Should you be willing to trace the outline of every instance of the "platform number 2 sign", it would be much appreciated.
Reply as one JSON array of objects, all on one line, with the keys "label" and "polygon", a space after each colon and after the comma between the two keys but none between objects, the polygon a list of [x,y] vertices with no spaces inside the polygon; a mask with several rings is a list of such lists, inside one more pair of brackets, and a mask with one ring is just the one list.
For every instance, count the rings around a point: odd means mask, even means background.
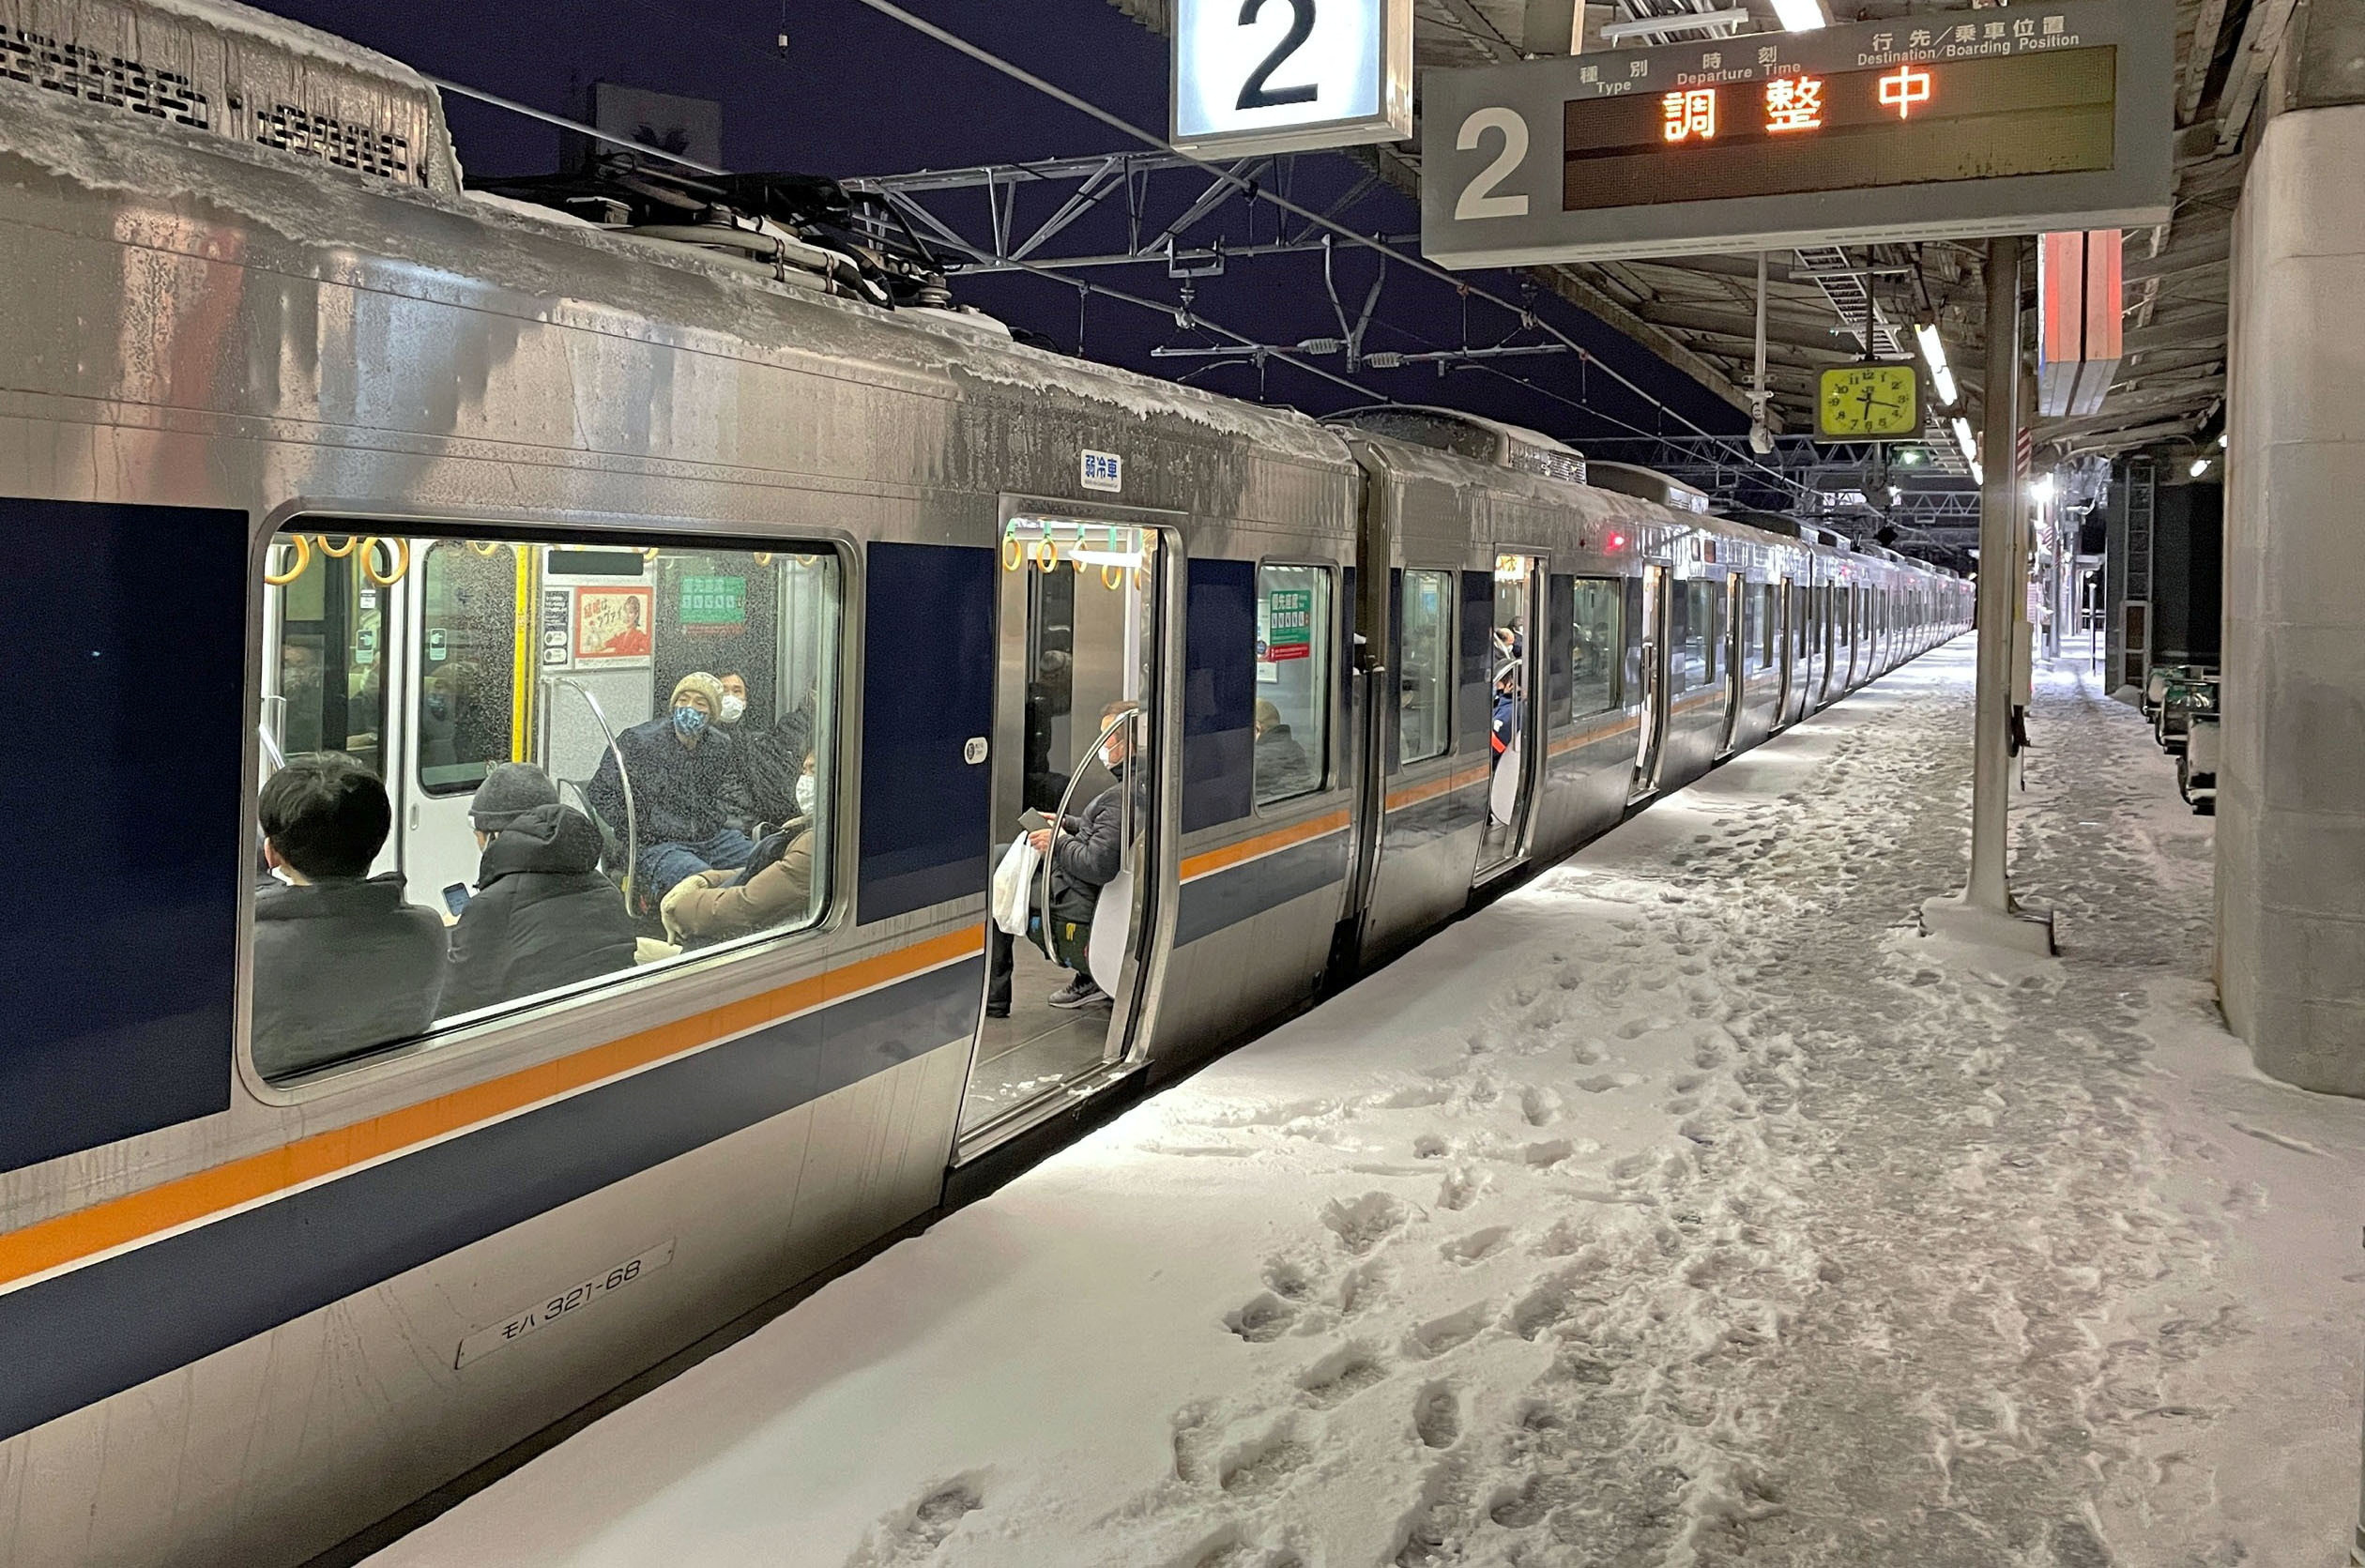
[{"label": "platform number 2 sign", "polygon": [[1174,0],[1173,142],[1187,151],[1289,150],[1392,139],[1410,134],[1410,0]]},{"label": "platform number 2 sign", "polygon": [[1456,148],[1463,153],[1480,151],[1490,131],[1501,137],[1499,154],[1473,175],[1457,199],[1454,214],[1456,221],[1526,216],[1531,208],[1528,195],[1497,193],[1502,182],[1516,174],[1529,153],[1531,137],[1526,120],[1514,110],[1500,106],[1480,108],[1465,117],[1457,134]]}]

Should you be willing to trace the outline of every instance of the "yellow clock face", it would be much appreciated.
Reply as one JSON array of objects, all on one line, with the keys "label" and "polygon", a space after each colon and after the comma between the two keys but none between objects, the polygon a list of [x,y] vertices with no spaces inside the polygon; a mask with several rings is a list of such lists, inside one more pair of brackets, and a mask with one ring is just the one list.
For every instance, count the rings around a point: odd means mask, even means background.
[{"label": "yellow clock face", "polygon": [[1917,373],[1911,363],[1856,364],[1825,369],[1821,373],[1817,406],[1817,434],[1823,437],[1863,440],[1914,437],[1921,433]]}]

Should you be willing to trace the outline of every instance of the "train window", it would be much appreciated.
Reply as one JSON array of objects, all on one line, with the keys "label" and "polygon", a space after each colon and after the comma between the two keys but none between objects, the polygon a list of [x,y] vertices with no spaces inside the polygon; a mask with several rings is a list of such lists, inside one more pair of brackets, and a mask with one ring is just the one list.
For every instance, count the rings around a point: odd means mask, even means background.
[{"label": "train window", "polygon": [[1722,582],[1679,582],[1672,597],[1672,621],[1671,642],[1671,691],[1678,692],[1695,690],[1716,683],[1721,668],[1721,602],[1725,592]]},{"label": "train window", "polygon": [[1776,633],[1773,595],[1775,590],[1771,585],[1759,583],[1747,586],[1750,617],[1749,645],[1754,650],[1753,666],[1761,669],[1772,666],[1776,659]]},{"label": "train window", "polygon": [[[252,1039],[257,1071],[282,1081],[658,968],[706,950],[740,948],[818,922],[829,896],[842,574],[834,553],[667,545],[581,548],[499,538],[344,540],[282,534],[267,556],[264,784],[256,809],[268,872],[254,896]],[[390,689],[413,698],[380,714],[377,693]]]},{"label": "train window", "polygon": [[1402,666],[1398,677],[1398,759],[1407,763],[1442,756],[1451,749],[1455,660],[1453,631],[1454,575],[1451,571],[1408,570],[1402,573],[1399,608]]},{"label": "train window", "polygon": [[1621,707],[1619,681],[1625,647],[1622,621],[1623,580],[1579,577],[1575,580],[1572,650],[1572,718],[1580,719]]},{"label": "train window", "polygon": [[1258,647],[1253,773],[1256,801],[1260,805],[1315,793],[1323,787],[1327,769],[1330,675],[1334,639],[1330,571],[1319,567],[1277,565],[1259,568]]},{"label": "train window", "polygon": [[419,556],[420,658],[416,671],[419,780],[430,797],[473,791],[496,763],[523,759],[515,748],[516,647],[522,571],[530,560],[530,547],[453,540],[427,544]]}]

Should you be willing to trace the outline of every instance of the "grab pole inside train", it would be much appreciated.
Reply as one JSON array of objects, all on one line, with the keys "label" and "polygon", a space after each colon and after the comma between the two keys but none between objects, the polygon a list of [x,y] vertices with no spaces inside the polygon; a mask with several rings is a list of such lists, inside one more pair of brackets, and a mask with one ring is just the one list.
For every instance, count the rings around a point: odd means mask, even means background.
[{"label": "grab pole inside train", "polygon": [[2011,896],[2007,867],[2012,665],[2019,607],[2025,600],[2027,556],[2020,547],[2019,480],[2016,454],[2019,418],[2022,238],[2008,236],[1990,240],[1986,259],[1987,326],[1979,562],[1976,583],[1977,640],[1971,853],[1968,881],[1962,893],[1926,900],[1921,910],[1922,930],[1977,943],[2047,954],[2054,952],[2052,913],[2022,908]]}]

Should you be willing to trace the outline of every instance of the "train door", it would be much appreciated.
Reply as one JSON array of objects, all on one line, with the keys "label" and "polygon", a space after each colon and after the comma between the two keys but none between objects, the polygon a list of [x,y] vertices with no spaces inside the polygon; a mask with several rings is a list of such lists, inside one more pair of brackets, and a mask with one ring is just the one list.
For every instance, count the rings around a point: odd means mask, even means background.
[{"label": "train door", "polygon": [[1629,800],[1640,800],[1656,793],[1669,705],[1668,656],[1666,631],[1669,618],[1670,580],[1666,566],[1646,563],[1640,583],[1640,714],[1636,771]]},{"label": "train door", "polygon": [[1730,754],[1733,749],[1746,692],[1746,648],[1759,632],[1753,617],[1748,615],[1748,589],[1740,573],[1726,574],[1725,612],[1726,698],[1724,725],[1717,748],[1719,758]]},{"label": "train door", "polygon": [[[522,706],[531,698],[531,654],[520,666],[519,628],[531,625],[533,547],[487,540],[415,540],[403,579],[389,587],[394,623],[406,629],[402,647],[415,653],[416,664],[402,681],[398,700],[405,721],[399,767],[387,775],[408,894],[414,902],[440,906],[475,884],[481,860],[469,814],[475,792],[494,765],[526,760]],[[518,678],[521,666],[528,673],[523,690]]]},{"label": "train door", "polygon": [[1490,671],[1490,746],[1493,760],[1487,817],[1476,867],[1481,877],[1516,860],[1522,854],[1543,746],[1533,697],[1542,690],[1539,680],[1541,651],[1549,641],[1538,617],[1546,571],[1540,556],[1499,553],[1494,567],[1494,637]]},{"label": "train door", "polygon": [[1793,579],[1785,573],[1778,578],[1768,608],[1775,620],[1773,639],[1778,661],[1778,700],[1775,710],[1775,727],[1778,729],[1789,723],[1797,666],[1797,641],[1795,633],[1797,613]]},{"label": "train door", "polygon": [[[1006,936],[989,922],[989,982],[960,1122],[961,1156],[972,1155],[1118,1076],[1127,1065],[1149,956],[1162,810],[1161,706],[1168,632],[1160,596],[1171,552],[1158,530],[1132,524],[1018,512],[1004,523],[991,814],[996,868],[1018,833],[1037,827],[1049,833],[1053,862],[1039,865],[1030,882],[1026,934]],[[1098,887],[1056,867],[1062,851],[1106,842],[1113,835],[1115,879]]]}]

